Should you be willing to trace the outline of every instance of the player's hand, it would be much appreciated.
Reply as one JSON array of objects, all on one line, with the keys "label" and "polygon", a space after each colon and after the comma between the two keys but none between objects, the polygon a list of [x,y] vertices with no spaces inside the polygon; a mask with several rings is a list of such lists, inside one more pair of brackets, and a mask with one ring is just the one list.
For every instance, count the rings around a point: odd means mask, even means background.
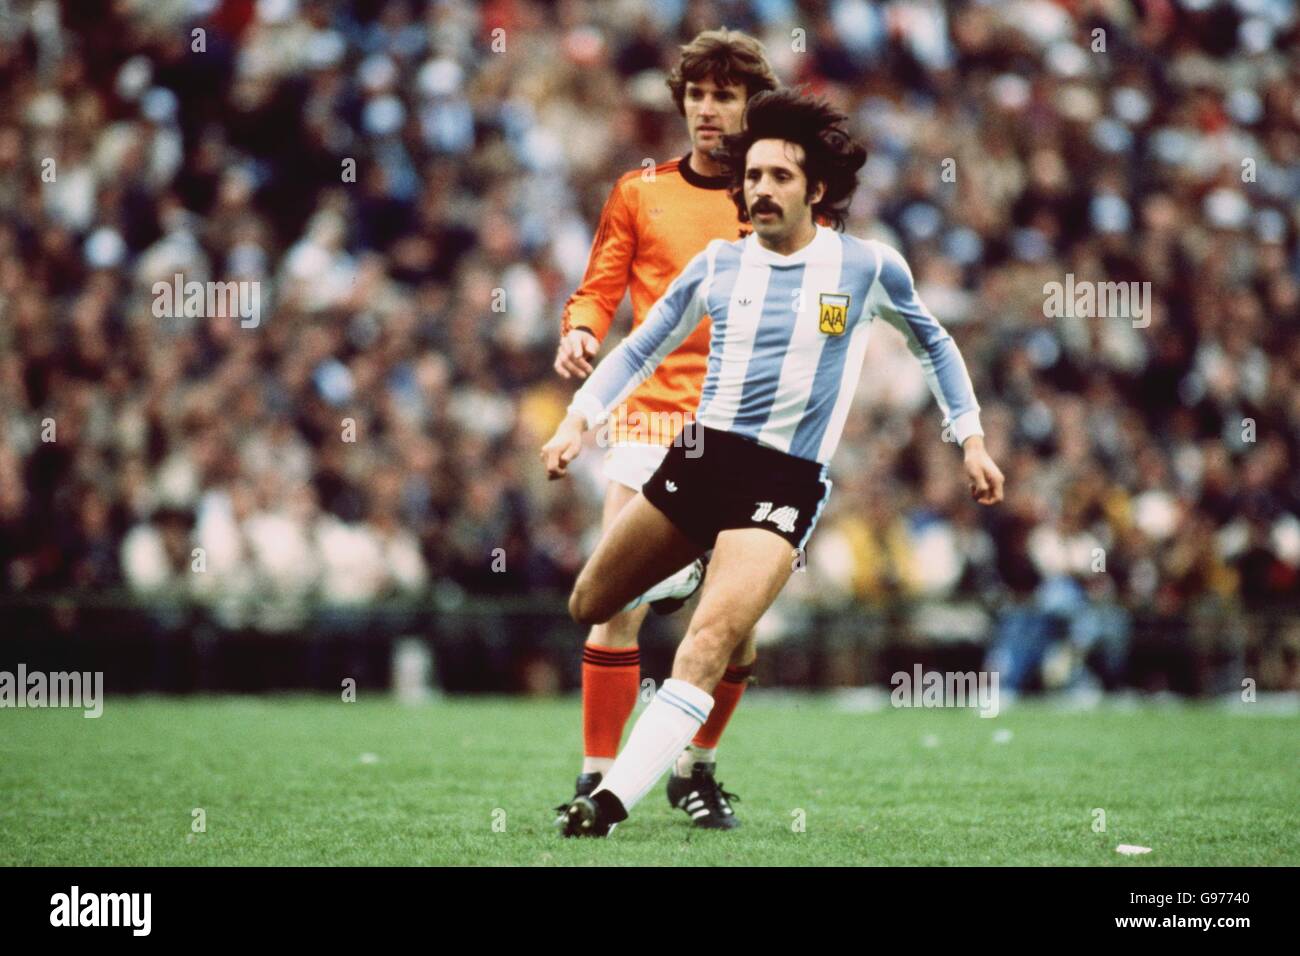
[{"label": "player's hand", "polygon": [[964,466],[973,499],[984,505],[996,504],[1003,500],[1004,476],[985,449],[982,436],[976,435],[967,439],[963,446],[964,454]]},{"label": "player's hand", "polygon": [[557,352],[554,368],[563,378],[567,379],[575,376],[580,379],[586,378],[594,369],[588,360],[595,356],[599,349],[600,343],[593,334],[584,329],[574,329],[562,337]]},{"label": "player's hand", "polygon": [[586,423],[581,415],[571,414],[560,425],[553,436],[541,449],[540,457],[547,470],[548,479],[553,480],[564,477],[568,464],[577,457],[581,450]]}]

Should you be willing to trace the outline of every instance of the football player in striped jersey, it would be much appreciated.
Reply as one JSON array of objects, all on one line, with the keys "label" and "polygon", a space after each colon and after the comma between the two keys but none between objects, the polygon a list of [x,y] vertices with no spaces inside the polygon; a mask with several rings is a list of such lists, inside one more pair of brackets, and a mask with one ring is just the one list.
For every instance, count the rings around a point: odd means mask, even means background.
[{"label": "football player in striped jersey", "polygon": [[[693,149],[686,155],[650,169],[635,169],[619,178],[604,207],[583,281],[566,304],[555,369],[563,377],[585,378],[626,292],[630,292],[635,330],[683,267],[713,239],[733,240],[748,233],[727,190],[730,182],[712,155],[724,135],[739,131],[745,102],[751,95],[778,86],[760,42],[745,34],[724,29],[703,32],[683,48],[679,67],[667,80],[675,102],[686,122]],[[709,326],[706,318],[677,344],[638,386],[621,396],[604,429],[606,490],[601,521],[604,534],[663,460],[671,442],[690,443],[694,435],[690,421],[700,397],[709,345]],[[582,667],[584,759],[574,790],[579,796],[591,793],[611,766],[640,688],[639,630],[649,608],[665,614],[679,608],[700,585],[704,562],[696,559],[604,621],[592,625],[584,647]],[[739,825],[727,793],[715,777],[716,751],[721,736],[745,689],[755,656],[753,640],[746,635],[710,690],[716,702],[711,715],[680,753],[668,781],[668,802],[686,811],[696,827],[727,829]]]},{"label": "football player in striped jersey", "polygon": [[726,137],[718,156],[733,177],[734,199],[755,232],[739,242],[716,239],[689,262],[637,329],[595,369],[541,455],[550,478],[560,478],[581,447],[582,433],[598,424],[709,315],[713,321],[708,364],[697,415],[702,453],[692,456],[676,446],[622,512],[580,574],[570,599],[570,613],[581,624],[606,621],[635,596],[713,548],[709,573],[668,679],[634,726],[626,745],[591,796],[576,796],[566,811],[565,836],[606,836],[663,774],[715,707],[713,689],[740,645],[787,581],[832,488],[826,472],[852,405],[871,323],[878,316],[899,330],[919,361],[948,428],[963,452],[961,467],[975,501],[989,506],[1002,500],[1004,476],[984,448],[979,408],[964,361],[954,342],[917,296],[911,271],[900,253],[878,241],[864,241],[840,231],[867,152],[846,131],[846,118],[827,104],[784,91],[757,93],[746,106],[742,132]]}]

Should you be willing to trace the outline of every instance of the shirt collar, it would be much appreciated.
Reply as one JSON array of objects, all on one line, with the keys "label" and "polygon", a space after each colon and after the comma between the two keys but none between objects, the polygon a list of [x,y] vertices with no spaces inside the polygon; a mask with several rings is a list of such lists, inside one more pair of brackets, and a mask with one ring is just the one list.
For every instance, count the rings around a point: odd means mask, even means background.
[{"label": "shirt collar", "polygon": [[730,185],[731,180],[728,175],[712,176],[706,176],[694,170],[690,163],[692,153],[688,153],[679,161],[678,170],[687,183],[698,188],[713,190],[724,189]]},{"label": "shirt collar", "polygon": [[743,252],[745,258],[751,261],[776,266],[786,266],[804,264],[824,247],[834,230],[819,224],[815,224],[816,233],[808,244],[788,256],[779,254],[762,246],[756,233],[750,233],[744,240],[745,246]]}]

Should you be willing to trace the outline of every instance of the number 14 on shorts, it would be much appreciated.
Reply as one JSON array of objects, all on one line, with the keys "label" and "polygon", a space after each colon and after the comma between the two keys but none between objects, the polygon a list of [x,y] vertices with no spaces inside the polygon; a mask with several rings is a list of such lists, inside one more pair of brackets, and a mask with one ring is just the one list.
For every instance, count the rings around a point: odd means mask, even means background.
[{"label": "number 14 on shorts", "polygon": [[751,520],[756,522],[771,521],[780,530],[786,533],[793,533],[798,517],[798,509],[790,506],[784,506],[773,510],[773,501],[759,502]]}]

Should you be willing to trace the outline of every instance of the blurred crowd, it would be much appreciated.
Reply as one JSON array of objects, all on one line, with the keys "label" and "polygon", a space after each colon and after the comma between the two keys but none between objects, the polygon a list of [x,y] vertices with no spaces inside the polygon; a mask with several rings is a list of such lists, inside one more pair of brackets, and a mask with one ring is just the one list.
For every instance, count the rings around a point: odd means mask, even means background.
[{"label": "blurred crowd", "polygon": [[[581,456],[570,481],[548,485],[536,457],[574,390],[551,371],[562,303],[580,281],[600,207],[619,173],[686,154],[690,144],[663,80],[684,41],[722,24],[760,37],[780,78],[838,103],[871,150],[847,229],[898,246],[911,261],[923,299],[958,340],[977,388],[990,450],[1008,477],[1004,506],[976,508],[917,365],[893,330],[879,325],[832,474],[835,490],[784,602],[834,604],[904,597],[1040,605],[1089,622],[1082,643],[1123,631],[1125,608],[1179,613],[1207,600],[1260,608],[1295,598],[1300,580],[1300,11],[1284,0],[1018,0],[940,4],[924,0],[570,2],[427,0],[0,0],[0,494],[0,590],[103,589],[195,596],[237,618],[315,599],[346,606],[405,595],[525,595],[566,589],[595,540],[601,487],[599,449]],[[260,282],[263,319],[250,329],[235,315],[155,316],[153,284],[184,279]],[[1075,280],[1151,283],[1151,306],[1144,319],[1048,316],[1045,284]]]}]

